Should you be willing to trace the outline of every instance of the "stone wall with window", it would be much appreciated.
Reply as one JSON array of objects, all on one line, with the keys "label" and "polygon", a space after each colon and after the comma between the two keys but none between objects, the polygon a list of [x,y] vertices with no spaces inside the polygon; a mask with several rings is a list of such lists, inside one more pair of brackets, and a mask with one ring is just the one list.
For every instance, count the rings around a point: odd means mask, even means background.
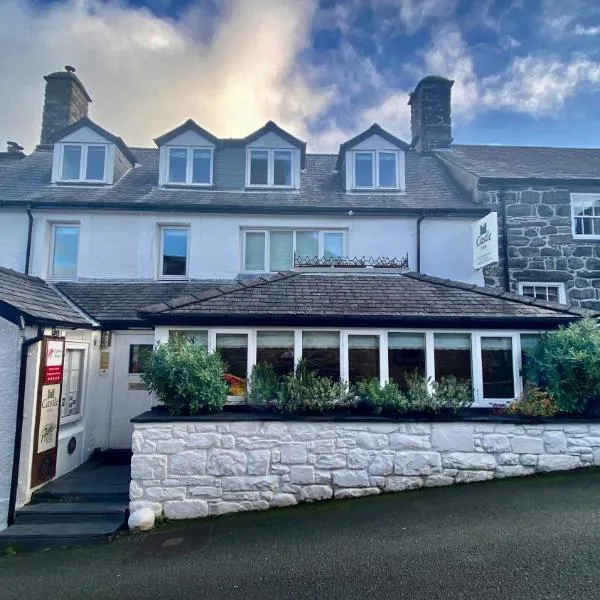
[{"label": "stone wall with window", "polygon": [[[589,188],[580,186],[561,187],[525,186],[514,186],[507,190],[479,188],[479,199],[498,212],[501,251],[499,264],[484,268],[485,283],[489,286],[504,288],[504,253],[502,249],[503,224],[500,198],[503,193],[506,207],[509,276],[511,291],[524,293],[548,300],[564,300],[579,306],[596,310],[600,309],[600,194],[600,187]],[[586,198],[585,207],[580,203]],[[594,218],[597,210],[599,219]]]}]

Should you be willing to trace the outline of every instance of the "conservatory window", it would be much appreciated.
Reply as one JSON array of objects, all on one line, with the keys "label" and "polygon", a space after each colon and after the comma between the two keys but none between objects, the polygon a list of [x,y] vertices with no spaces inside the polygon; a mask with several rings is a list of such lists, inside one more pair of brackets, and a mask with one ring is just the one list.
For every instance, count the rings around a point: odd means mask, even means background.
[{"label": "conservatory window", "polygon": [[302,331],[302,356],[306,363],[309,369],[315,371],[318,375],[329,377],[335,380],[340,380],[340,333],[335,331],[330,332],[316,331]]},{"label": "conservatory window", "polygon": [[471,361],[471,338],[470,334],[455,333],[440,333],[434,335],[435,377],[436,381],[446,376],[453,376],[459,379],[472,380]]},{"label": "conservatory window", "polygon": [[415,373],[425,377],[425,362],[426,358],[425,343],[425,335],[421,333],[388,333],[388,353],[389,379],[397,383],[402,390],[407,390],[406,376]]},{"label": "conservatory window", "polygon": [[481,336],[481,353],[483,384],[483,398],[513,399],[515,395],[515,386],[513,366],[512,337],[485,337]]},{"label": "conservatory window", "polygon": [[277,375],[285,375],[294,371],[294,331],[257,331],[256,360],[257,364],[266,363],[272,365]]},{"label": "conservatory window", "polygon": [[379,379],[380,375],[380,344],[379,335],[348,335],[348,363],[349,383],[355,383],[362,380],[375,378]]}]

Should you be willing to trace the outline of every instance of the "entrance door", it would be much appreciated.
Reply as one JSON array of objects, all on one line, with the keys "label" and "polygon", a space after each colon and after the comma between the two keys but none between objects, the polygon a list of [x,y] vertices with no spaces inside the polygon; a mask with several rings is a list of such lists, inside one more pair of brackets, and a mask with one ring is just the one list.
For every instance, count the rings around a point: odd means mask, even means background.
[{"label": "entrance door", "polygon": [[154,335],[152,331],[148,333],[124,334],[116,334],[113,370],[114,374],[109,439],[109,449],[131,449],[133,427],[130,419],[150,409],[152,404],[151,396],[146,389],[140,378],[140,366],[139,361],[140,351],[151,350],[154,342]]}]

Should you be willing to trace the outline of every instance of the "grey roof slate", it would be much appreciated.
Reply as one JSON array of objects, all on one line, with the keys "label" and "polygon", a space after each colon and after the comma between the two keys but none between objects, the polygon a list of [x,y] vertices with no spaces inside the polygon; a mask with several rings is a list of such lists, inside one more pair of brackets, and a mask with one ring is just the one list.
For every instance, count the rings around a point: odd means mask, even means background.
[{"label": "grey roof slate", "polygon": [[135,324],[143,321],[137,312],[141,307],[194,293],[201,293],[231,282],[227,281],[207,280],[203,281],[177,282],[140,282],[96,281],[62,282],[55,284],[57,288],[75,304],[101,324],[111,323],[117,326],[119,322]]},{"label": "grey roof slate", "polygon": [[186,318],[233,317],[263,318],[268,317],[283,323],[309,317],[322,320],[323,325],[329,320],[368,318],[407,323],[425,321],[474,323],[486,320],[508,323],[518,321],[563,323],[580,317],[586,312],[568,305],[544,302],[523,296],[413,273],[330,273],[297,271],[285,273],[246,282],[237,282],[225,289],[208,291],[202,297],[194,295],[145,307],[141,312],[151,320],[182,320]]},{"label": "grey roof slate", "polygon": [[90,328],[94,324],[93,320],[88,318],[68,301],[49,284],[40,278],[28,276],[9,269],[0,267],[0,314],[14,317],[17,313],[23,315],[27,323],[32,324],[73,326]]},{"label": "grey roof slate", "polygon": [[453,145],[451,150],[436,153],[443,160],[448,160],[479,177],[517,179],[563,179],[567,180],[584,179],[600,179],[600,148],[571,148],[481,145]]},{"label": "grey roof slate", "polygon": [[122,209],[189,210],[257,212],[309,212],[322,210],[387,211],[434,211],[450,213],[461,210],[474,214],[483,214],[487,211],[471,201],[452,180],[446,169],[435,156],[420,156],[413,152],[407,152],[406,169],[406,193],[344,193],[339,174],[334,172],[336,155],[309,154],[306,158],[306,170],[302,172],[300,190],[284,191],[205,190],[158,187],[158,149],[132,148],[139,163],[116,183],[110,186],[76,185],[51,185],[52,154],[50,150],[39,149],[10,168],[0,171],[0,205],[62,206],[66,205],[81,208],[88,206]]}]

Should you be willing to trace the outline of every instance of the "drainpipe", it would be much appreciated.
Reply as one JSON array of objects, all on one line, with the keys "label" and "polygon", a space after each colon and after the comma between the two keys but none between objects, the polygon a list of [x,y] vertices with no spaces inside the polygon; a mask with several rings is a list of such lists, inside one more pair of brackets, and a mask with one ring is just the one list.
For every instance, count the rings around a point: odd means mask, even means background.
[{"label": "drainpipe", "polygon": [[28,228],[27,241],[26,252],[25,265],[24,274],[29,275],[30,264],[31,244],[32,240],[33,218],[30,207],[28,205],[26,211],[28,218]]},{"label": "drainpipe", "polygon": [[417,263],[416,272],[421,274],[421,221],[425,218],[425,214],[423,214],[417,219],[416,226],[417,229],[416,232],[417,241],[416,239],[417,248],[416,250],[417,258]]},{"label": "drainpipe", "polygon": [[507,212],[505,195],[503,190],[499,190],[498,194],[502,212],[503,234],[502,234],[504,262],[503,268],[504,286],[505,291],[510,292],[509,260],[508,239]]},{"label": "drainpipe", "polygon": [[[11,483],[8,508],[8,526],[12,525],[14,521],[20,462],[25,397],[28,351],[29,347],[41,341],[44,338],[42,326],[38,326],[38,332],[35,337],[23,340],[21,350],[17,407],[15,434]],[[22,320],[22,328],[24,331],[25,326]]]}]

